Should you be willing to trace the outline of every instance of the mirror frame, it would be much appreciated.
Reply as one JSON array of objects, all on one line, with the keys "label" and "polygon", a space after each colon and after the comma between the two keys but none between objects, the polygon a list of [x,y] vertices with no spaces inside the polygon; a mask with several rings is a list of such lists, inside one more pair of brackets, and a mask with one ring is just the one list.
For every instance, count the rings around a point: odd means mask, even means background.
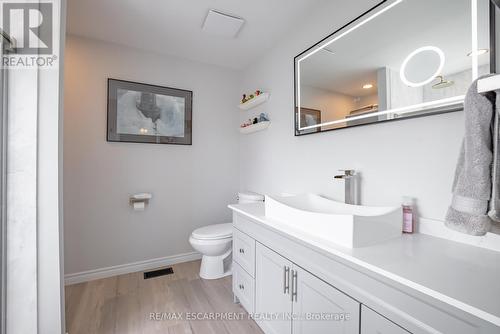
[{"label": "mirror frame", "polygon": [[[342,34],[348,34],[350,29],[357,28],[356,23],[372,13],[374,14],[368,20],[372,19],[393,7],[404,0],[383,0],[364,12],[303,51],[294,57],[294,132],[294,136],[301,136],[351,128],[360,126],[371,125],[392,121],[397,121],[442,114],[459,111],[463,110],[463,95],[455,102],[448,103],[444,105],[437,104],[435,107],[430,106],[426,108],[420,109],[421,113],[403,117],[399,117],[358,124],[342,127],[316,131],[310,131],[327,125],[320,125],[306,129],[299,129],[299,122],[300,108],[298,101],[298,85],[300,85],[300,75],[298,65],[304,56],[312,52],[313,54],[329,44],[329,40],[336,35],[345,36]],[[496,58],[495,9],[500,0],[489,0],[489,18],[490,62],[490,73],[496,73]],[[395,112],[397,109],[382,110],[382,112],[394,110]],[[474,66],[474,59],[472,61]],[[475,62],[477,63],[477,57]]]}]

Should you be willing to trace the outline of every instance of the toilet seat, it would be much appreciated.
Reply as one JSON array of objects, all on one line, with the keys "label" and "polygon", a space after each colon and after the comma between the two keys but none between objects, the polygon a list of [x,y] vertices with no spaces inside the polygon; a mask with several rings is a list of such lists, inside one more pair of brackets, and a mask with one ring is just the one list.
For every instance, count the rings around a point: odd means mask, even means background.
[{"label": "toilet seat", "polygon": [[199,240],[217,240],[229,238],[232,238],[232,223],[226,223],[220,224],[211,225],[203,227],[197,229],[192,232],[192,237]]}]

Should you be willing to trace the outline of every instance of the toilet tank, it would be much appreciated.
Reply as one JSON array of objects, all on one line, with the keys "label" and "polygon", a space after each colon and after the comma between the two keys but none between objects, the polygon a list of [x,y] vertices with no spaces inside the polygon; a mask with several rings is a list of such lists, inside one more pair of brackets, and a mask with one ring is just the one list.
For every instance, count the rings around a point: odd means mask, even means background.
[{"label": "toilet tank", "polygon": [[239,204],[252,203],[264,202],[264,195],[249,191],[238,192],[238,198],[237,196],[238,202]]}]

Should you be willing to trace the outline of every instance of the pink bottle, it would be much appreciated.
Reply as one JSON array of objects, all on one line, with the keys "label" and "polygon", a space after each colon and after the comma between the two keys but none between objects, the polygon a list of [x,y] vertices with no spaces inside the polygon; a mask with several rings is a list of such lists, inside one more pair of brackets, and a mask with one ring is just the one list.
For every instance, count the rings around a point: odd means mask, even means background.
[{"label": "pink bottle", "polygon": [[403,210],[403,233],[413,233],[414,231],[414,221],[415,221],[414,217],[413,202],[413,198],[404,196],[406,197],[403,197],[403,202],[402,206]]}]

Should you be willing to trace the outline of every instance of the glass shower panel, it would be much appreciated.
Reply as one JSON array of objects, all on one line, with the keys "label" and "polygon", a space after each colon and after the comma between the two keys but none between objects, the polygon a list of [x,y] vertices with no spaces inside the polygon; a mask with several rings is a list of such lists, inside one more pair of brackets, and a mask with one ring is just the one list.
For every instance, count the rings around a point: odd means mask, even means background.
[{"label": "glass shower panel", "polygon": [[[7,69],[0,65],[0,334],[6,333],[5,322],[6,318],[5,314],[6,306],[5,298],[6,294],[6,209],[6,164],[7,130]],[[10,40],[4,36],[2,31],[0,35],[0,60],[3,60],[4,55],[10,47]]]}]

